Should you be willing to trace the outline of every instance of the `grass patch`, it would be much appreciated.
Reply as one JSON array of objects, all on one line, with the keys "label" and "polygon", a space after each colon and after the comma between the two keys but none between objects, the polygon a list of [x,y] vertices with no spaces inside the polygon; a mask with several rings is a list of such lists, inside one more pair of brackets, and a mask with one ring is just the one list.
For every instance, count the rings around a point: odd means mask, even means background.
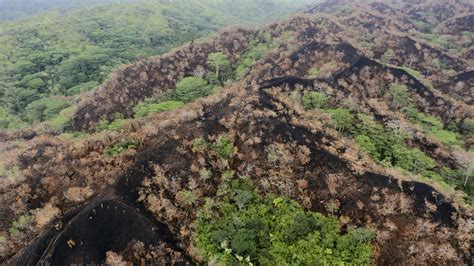
[{"label": "grass patch", "polygon": [[450,43],[450,41],[445,37],[440,35],[428,33],[422,33],[420,36],[422,39],[436,45],[444,48],[448,48]]},{"label": "grass patch", "polygon": [[179,101],[163,101],[165,102],[157,103],[150,103],[144,102],[137,105],[134,109],[135,117],[145,117],[152,113],[163,112],[177,109],[185,105],[183,102]]},{"label": "grass patch", "polygon": [[98,123],[97,128],[100,131],[119,131],[123,129],[123,127],[131,121],[131,119],[125,119],[123,115],[119,113],[115,113],[115,119],[112,121],[103,120]]},{"label": "grass patch", "polygon": [[70,106],[60,111],[60,113],[56,116],[50,120],[50,123],[53,128],[57,130],[63,130],[69,126],[71,125],[71,120],[74,113],[76,109],[76,106]]}]

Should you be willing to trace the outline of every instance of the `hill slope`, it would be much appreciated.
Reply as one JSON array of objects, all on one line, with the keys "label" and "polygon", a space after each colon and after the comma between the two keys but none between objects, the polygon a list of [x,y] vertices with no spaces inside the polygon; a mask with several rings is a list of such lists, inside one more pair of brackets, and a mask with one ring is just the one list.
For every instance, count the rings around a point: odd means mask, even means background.
[{"label": "hill slope", "polygon": [[[4,163],[3,178],[2,211],[6,218],[1,229],[8,238],[2,245],[9,263],[99,263],[123,260],[156,263],[193,263],[211,261],[263,263],[267,260],[276,263],[353,262],[380,264],[470,264],[469,221],[472,217],[472,103],[468,97],[472,92],[472,58],[464,56],[473,48],[464,31],[469,28],[469,20],[457,19],[472,13],[474,6],[462,1],[452,1],[447,6],[438,1],[419,1],[415,4],[395,0],[389,5],[375,1],[328,1],[308,11],[258,29],[228,29],[207,40],[193,43],[121,68],[105,84],[82,100],[71,114],[67,132],[37,132],[33,130],[4,133],[0,157]],[[279,230],[270,231],[286,207],[300,215],[287,220]],[[303,228],[314,230],[302,235],[298,233]],[[326,228],[334,222],[335,233]],[[422,32],[431,27],[438,29],[430,33]]]}]

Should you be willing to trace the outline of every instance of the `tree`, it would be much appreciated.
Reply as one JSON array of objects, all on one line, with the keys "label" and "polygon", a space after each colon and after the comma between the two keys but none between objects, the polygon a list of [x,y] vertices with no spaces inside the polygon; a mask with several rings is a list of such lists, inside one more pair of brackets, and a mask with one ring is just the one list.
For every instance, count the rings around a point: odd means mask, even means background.
[{"label": "tree", "polygon": [[38,78],[34,78],[36,79],[29,80],[27,84],[29,88],[36,89],[34,90],[40,91],[41,89],[45,84],[45,83],[42,79]]},{"label": "tree", "polygon": [[20,114],[24,112],[25,108],[28,104],[41,97],[36,90],[28,88],[18,87],[11,87],[10,89],[6,91],[5,99],[8,103],[9,106],[10,104],[10,108],[14,114]]},{"label": "tree", "polygon": [[200,97],[203,97],[208,95],[212,92],[213,86],[209,85],[207,81],[203,79],[195,77],[186,77],[180,81],[176,84],[176,88],[174,92],[173,97],[175,100],[187,103],[191,102]]},{"label": "tree", "polygon": [[413,107],[414,105],[409,95],[407,86],[399,84],[393,84],[389,89],[389,93],[392,97],[392,106],[397,109],[403,107]]},{"label": "tree", "polygon": [[330,97],[325,94],[321,92],[305,91],[304,94],[301,99],[303,104],[304,108],[308,110],[311,109],[319,109],[327,107],[327,105],[330,99]]},{"label": "tree", "polygon": [[228,77],[231,67],[230,62],[227,56],[221,52],[215,52],[217,53],[212,53],[208,55],[207,63],[215,72],[215,79],[221,82],[221,83],[226,80],[223,80]]},{"label": "tree", "polygon": [[474,154],[471,152],[469,152],[459,149],[453,152],[455,158],[459,165],[462,170],[462,174],[464,178],[463,184],[465,188],[468,183],[470,178],[472,177],[474,169]]},{"label": "tree", "polygon": [[65,93],[66,96],[71,96],[85,92],[90,91],[95,88],[99,86],[101,84],[97,81],[90,81],[88,82],[79,84],[68,89]]},{"label": "tree", "polygon": [[468,136],[474,134],[474,119],[469,118],[465,118],[462,123],[461,126],[461,130],[463,135]]},{"label": "tree", "polygon": [[199,65],[194,69],[193,73],[194,77],[200,78],[202,79],[206,74],[206,70],[203,66]]},{"label": "tree", "polygon": [[432,66],[436,68],[438,70],[442,69],[443,68],[444,68],[443,62],[438,58],[436,58],[432,60]]},{"label": "tree", "polygon": [[60,111],[69,106],[71,104],[65,100],[60,99],[48,98],[44,98],[30,103],[25,109],[25,115],[26,119],[30,122],[40,122],[51,119],[60,113]]},{"label": "tree", "polygon": [[401,144],[397,144],[392,146],[394,157],[395,165],[413,173],[417,173],[422,175],[426,175],[430,173],[436,166],[436,162],[420,150],[416,148],[408,148]]},{"label": "tree", "polygon": [[353,115],[348,110],[340,108],[336,109],[332,109],[326,110],[324,111],[330,114],[335,128],[339,133],[346,132],[350,132],[352,128]]},{"label": "tree", "polygon": [[239,60],[237,64],[236,70],[236,74],[238,78],[239,78],[243,77],[254,62],[264,57],[268,50],[269,45],[268,43],[260,44],[257,45],[255,42],[251,42],[246,52]]},{"label": "tree", "polygon": [[387,64],[391,62],[389,61],[391,61],[394,56],[395,58],[395,54],[394,50],[389,48],[389,50],[388,48],[384,54],[383,54],[381,58],[381,62],[384,64]]},{"label": "tree", "polygon": [[8,109],[0,107],[0,130],[3,129],[18,129],[23,128],[28,126],[28,124],[20,119],[20,118],[10,113],[9,113]]},{"label": "tree", "polygon": [[417,61],[419,60],[416,54],[410,54],[408,57],[408,61],[409,63],[408,68],[412,68],[413,63],[419,62]]},{"label": "tree", "polygon": [[377,148],[372,141],[371,138],[365,135],[357,135],[355,138],[355,140],[360,146],[369,156],[375,160],[379,160],[380,159],[380,155]]},{"label": "tree", "polygon": [[62,62],[58,69],[59,83],[61,90],[64,94],[68,94],[68,90],[80,84],[87,83],[93,81],[98,82],[102,82],[105,75],[102,71],[102,66],[106,65],[110,60],[110,56],[100,50],[96,50],[79,56],[73,57],[69,59]]},{"label": "tree", "polygon": [[412,139],[414,137],[415,133],[414,129],[410,127],[410,125],[404,122],[397,120],[391,120],[386,123],[387,128],[394,134],[396,138],[408,138]]}]

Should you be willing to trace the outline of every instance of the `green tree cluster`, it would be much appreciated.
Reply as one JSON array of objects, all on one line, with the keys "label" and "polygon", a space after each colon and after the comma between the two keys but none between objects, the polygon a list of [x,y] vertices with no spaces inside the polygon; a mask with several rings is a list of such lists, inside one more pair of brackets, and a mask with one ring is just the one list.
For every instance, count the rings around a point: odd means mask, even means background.
[{"label": "green tree cluster", "polygon": [[341,133],[346,132],[350,132],[353,126],[352,124],[354,117],[350,111],[346,109],[342,108],[338,108],[334,109],[325,109],[324,111],[329,114],[331,116],[334,127],[337,131]]},{"label": "green tree cluster", "polygon": [[23,128],[28,127],[29,124],[21,120],[18,116],[11,114],[10,110],[6,108],[0,107],[0,129],[19,129]]},{"label": "green tree cluster", "polygon": [[375,160],[380,163],[387,166],[394,166],[399,167],[407,171],[424,175],[430,175],[437,165],[434,160],[417,148],[409,148],[406,142],[408,137],[408,133],[402,129],[399,130],[387,129],[379,123],[373,120],[373,118],[362,114],[358,114],[356,122],[352,132],[354,138],[361,148]]},{"label": "green tree cluster", "polygon": [[372,231],[364,228],[351,229],[348,233],[341,235],[338,220],[334,217],[327,217],[319,213],[304,211],[297,202],[285,197],[267,196],[262,196],[256,193],[249,177],[236,178],[227,174],[221,186],[226,186],[226,192],[217,203],[209,199],[198,215],[195,225],[196,230],[195,241],[199,251],[207,261],[212,261],[227,265],[339,265],[347,264],[360,265],[370,265]]},{"label": "green tree cluster", "polygon": [[242,78],[248,71],[255,61],[257,61],[263,58],[267,53],[272,43],[272,40],[265,41],[267,42],[257,44],[254,40],[249,45],[248,49],[247,50],[237,63],[236,72],[237,79],[238,78]]},{"label": "green tree cluster", "polygon": [[186,103],[192,102],[198,98],[207,96],[213,93],[219,86],[224,84],[227,80],[232,79],[233,72],[232,67],[228,58],[223,52],[216,52],[208,55],[207,62],[208,67],[212,69],[212,72],[207,75],[206,79],[199,77],[186,77],[178,82],[172,96],[174,100]]},{"label": "green tree cluster", "polygon": [[40,122],[51,119],[59,114],[61,110],[62,110],[70,106],[70,103],[66,100],[62,99],[48,98],[43,98],[32,102],[26,106],[25,111],[25,117],[27,121],[31,123],[36,122]]},{"label": "green tree cluster", "polygon": [[468,136],[474,135],[474,119],[469,118],[465,118],[467,119],[464,119],[461,125],[461,130],[464,135],[470,137]]},{"label": "green tree cluster", "polygon": [[230,62],[228,58],[224,53],[220,52],[210,53],[207,60],[207,65],[215,72],[208,74],[208,79],[211,83],[223,85],[224,82],[232,78],[232,73],[231,66]]},{"label": "green tree cluster", "polygon": [[443,124],[440,119],[434,116],[427,115],[417,109],[408,91],[408,89],[405,85],[397,84],[393,84],[389,89],[389,93],[392,98],[392,105],[396,108],[402,110],[411,121],[422,126],[426,134],[434,137],[443,143],[449,146],[463,146],[464,142],[459,134],[453,131],[447,130],[445,129]]},{"label": "green tree cluster", "polygon": [[195,77],[186,77],[178,82],[175,89],[173,93],[173,97],[176,101],[180,101],[186,103],[192,102],[198,98],[210,95],[215,87],[209,84],[207,80],[201,78]]},{"label": "green tree cluster", "polygon": [[324,93],[320,92],[309,91],[305,91],[301,99],[302,101],[303,107],[306,109],[322,109],[327,107],[330,99],[331,98]]}]

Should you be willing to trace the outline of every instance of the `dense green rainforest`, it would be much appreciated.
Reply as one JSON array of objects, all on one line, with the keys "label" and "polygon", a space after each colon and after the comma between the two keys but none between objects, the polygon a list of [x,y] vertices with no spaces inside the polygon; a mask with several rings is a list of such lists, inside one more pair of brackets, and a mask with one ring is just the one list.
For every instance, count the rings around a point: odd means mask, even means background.
[{"label": "dense green rainforest", "polygon": [[21,20],[8,21],[0,24],[0,129],[18,129],[52,118],[62,110],[70,106],[76,96],[96,88],[119,65],[156,54],[161,54],[176,46],[210,34],[225,26],[236,25],[253,25],[277,18],[305,8],[308,3],[317,2],[308,0],[296,1],[286,0],[240,1],[221,0],[217,1],[201,1],[193,0],[180,2],[162,1],[136,1],[132,3],[115,3],[94,5],[81,9],[72,9],[68,11],[57,9]]}]

